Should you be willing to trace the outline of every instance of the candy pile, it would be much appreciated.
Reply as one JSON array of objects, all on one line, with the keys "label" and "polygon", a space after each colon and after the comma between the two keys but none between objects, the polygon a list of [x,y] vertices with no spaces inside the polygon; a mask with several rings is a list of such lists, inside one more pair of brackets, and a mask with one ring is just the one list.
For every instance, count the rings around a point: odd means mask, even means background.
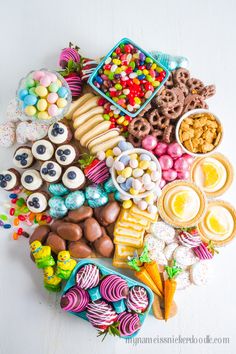
[{"label": "candy pile", "polygon": [[25,114],[29,117],[34,117],[37,119],[50,120],[53,118],[62,118],[69,106],[71,100],[70,97],[70,92],[67,86],[62,77],[59,76],[59,74],[43,70],[35,71],[31,73],[25,78],[21,81],[19,90],[18,91],[18,97],[21,102],[21,106]]},{"label": "candy pile", "polygon": [[146,101],[154,94],[164,81],[167,74],[163,67],[158,65],[152,58],[134,45],[128,41],[121,41],[111,54],[102,63],[92,76],[91,83],[97,88],[99,92],[120,108],[126,111],[127,113],[136,112],[142,109]]}]

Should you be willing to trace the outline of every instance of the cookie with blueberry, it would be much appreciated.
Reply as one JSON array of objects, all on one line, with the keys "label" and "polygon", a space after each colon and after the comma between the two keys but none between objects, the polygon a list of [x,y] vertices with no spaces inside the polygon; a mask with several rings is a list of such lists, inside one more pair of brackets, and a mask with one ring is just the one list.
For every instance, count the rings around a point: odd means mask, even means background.
[{"label": "cookie with blueberry", "polygon": [[23,169],[31,167],[34,163],[35,160],[30,147],[26,146],[21,146],[23,147],[19,147],[15,152],[13,157],[13,161],[14,165],[18,168],[22,168]]},{"label": "cookie with blueberry", "polygon": [[35,191],[41,188],[44,182],[43,181],[38,170],[33,169],[29,169],[29,170],[24,171],[21,177],[21,183],[23,187],[27,190],[31,191]]},{"label": "cookie with blueberry", "polygon": [[70,142],[72,138],[72,133],[69,127],[68,127],[64,124],[60,122],[59,122],[52,124],[49,128],[48,133],[48,137],[51,142],[58,145],[61,144],[66,144]]},{"label": "cookie with blueberry", "polygon": [[74,161],[78,160],[79,156],[79,152],[77,148],[73,145],[69,144],[65,144],[58,147],[55,152],[55,157],[57,161],[60,165],[65,166],[71,165]]},{"label": "cookie with blueberry", "polygon": [[85,176],[82,170],[76,166],[71,166],[66,169],[62,177],[62,181],[65,187],[66,187],[72,191],[83,188],[85,184]]},{"label": "cookie with blueberry", "polygon": [[57,162],[50,160],[49,161],[45,161],[42,165],[40,171],[41,176],[43,180],[49,183],[54,183],[59,181],[61,177],[62,172],[62,168],[61,167]]},{"label": "cookie with blueberry", "polygon": [[13,168],[10,168],[10,169],[2,171],[0,174],[0,187],[7,191],[11,191],[15,189],[18,189],[21,185],[21,176],[19,172]]},{"label": "cookie with blueberry", "polygon": [[42,139],[33,143],[31,151],[35,159],[39,161],[46,161],[51,159],[54,154],[54,150],[55,150],[53,145],[50,141],[43,139]]},{"label": "cookie with blueberry", "polygon": [[45,211],[48,207],[48,204],[49,196],[46,192],[42,191],[38,191],[33,193],[26,199],[27,206],[31,212],[36,213],[41,213]]}]

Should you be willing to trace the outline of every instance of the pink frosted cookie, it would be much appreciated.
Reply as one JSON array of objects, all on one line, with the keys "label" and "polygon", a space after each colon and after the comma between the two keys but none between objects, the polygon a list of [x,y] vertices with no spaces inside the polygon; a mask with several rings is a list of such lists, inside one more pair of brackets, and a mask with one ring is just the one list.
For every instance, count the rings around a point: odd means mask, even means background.
[{"label": "pink frosted cookie", "polygon": [[165,242],[162,240],[157,238],[151,234],[147,234],[145,237],[144,242],[145,245],[147,245],[147,247],[150,252],[154,250],[156,251],[160,251],[162,252],[165,246]]},{"label": "pink frosted cookie", "polygon": [[16,139],[15,128],[16,130],[15,125],[13,122],[5,122],[7,123],[0,124],[0,146],[3,147],[7,148],[13,146],[15,142]]},{"label": "pink frosted cookie", "polygon": [[179,245],[177,242],[172,242],[174,243],[171,243],[165,247],[164,251],[164,255],[165,255],[168,261],[171,261],[169,260],[173,259],[173,254],[175,250]]},{"label": "pink frosted cookie", "polygon": [[182,265],[185,267],[190,266],[197,262],[198,258],[195,255],[192,249],[189,248],[184,246],[178,246],[175,250],[173,254],[173,257],[180,266]]}]

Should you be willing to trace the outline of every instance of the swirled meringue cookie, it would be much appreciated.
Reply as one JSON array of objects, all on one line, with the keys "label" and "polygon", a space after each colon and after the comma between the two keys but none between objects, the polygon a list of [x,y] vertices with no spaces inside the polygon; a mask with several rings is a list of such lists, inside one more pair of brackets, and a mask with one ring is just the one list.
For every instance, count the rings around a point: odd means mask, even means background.
[{"label": "swirled meringue cookie", "polygon": [[21,147],[20,147],[15,151],[13,159],[13,162],[17,168],[21,168],[23,169],[28,168],[32,166],[34,162],[34,157],[31,151],[31,148],[27,146],[23,146]]},{"label": "swirled meringue cookie", "polygon": [[78,157],[79,153],[77,149],[73,145],[67,144],[65,144],[60,146],[56,149],[55,156],[55,157],[58,163],[63,166],[71,165]]},{"label": "swirled meringue cookie", "polygon": [[64,124],[60,122],[58,122],[51,125],[48,131],[48,137],[51,142],[55,144],[63,144],[70,142],[70,141],[72,138],[72,134],[70,129]]},{"label": "swirled meringue cookie", "polygon": [[43,180],[50,183],[54,183],[60,180],[60,178],[62,173],[62,169],[60,165],[57,162],[53,161],[49,160],[51,161],[45,161],[42,165],[40,171],[41,176]]},{"label": "swirled meringue cookie", "polygon": [[40,161],[45,161],[50,160],[54,153],[54,148],[51,142],[47,140],[43,139],[35,142],[32,146],[32,153],[35,158],[36,159]]},{"label": "swirled meringue cookie", "polygon": [[21,183],[24,188],[30,191],[35,191],[42,187],[43,183],[43,181],[40,175],[39,171],[38,171],[34,169],[29,169],[24,172],[21,177]]},{"label": "swirled meringue cookie", "polygon": [[15,189],[19,187],[21,183],[20,184],[20,179],[21,177],[19,172],[13,168],[7,170],[5,170],[0,173],[0,187],[7,191],[10,191]]},{"label": "swirled meringue cookie", "polygon": [[38,191],[38,192],[33,193],[28,197],[26,202],[27,204],[27,206],[31,212],[36,213],[40,213],[46,210],[48,206],[48,194],[42,191]]},{"label": "swirled meringue cookie", "polygon": [[82,170],[79,168],[75,166],[72,166],[67,168],[62,177],[62,181],[65,187],[66,187],[71,190],[75,190],[83,188],[83,187],[85,183],[85,176]]}]

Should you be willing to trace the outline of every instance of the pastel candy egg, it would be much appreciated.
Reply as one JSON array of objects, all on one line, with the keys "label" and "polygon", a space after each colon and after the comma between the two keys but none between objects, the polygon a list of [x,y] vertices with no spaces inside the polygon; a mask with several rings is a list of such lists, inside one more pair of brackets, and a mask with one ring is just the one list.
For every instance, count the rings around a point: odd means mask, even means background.
[{"label": "pastel candy egg", "polygon": [[52,82],[56,82],[57,81],[57,77],[56,74],[55,74],[51,72],[47,72],[47,76],[49,76],[51,81]]},{"label": "pastel candy egg", "polygon": [[132,177],[129,177],[126,181],[125,183],[127,188],[130,189],[132,187],[133,179]]},{"label": "pastel candy egg", "polygon": [[51,84],[51,80],[49,75],[47,75],[43,76],[40,80],[40,85],[45,86],[43,87],[47,87]]},{"label": "pastel candy egg", "polygon": [[122,206],[124,209],[128,209],[131,208],[131,207],[133,204],[130,198],[129,200],[127,200],[123,201]]},{"label": "pastel candy egg", "polygon": [[127,155],[125,155],[121,157],[119,161],[123,163],[125,166],[129,163],[130,159],[131,158]]},{"label": "pastel candy egg", "polygon": [[149,166],[149,170],[153,171],[157,170],[157,166],[155,162],[154,161],[150,161]]},{"label": "pastel candy egg", "polygon": [[24,98],[28,95],[28,90],[26,89],[21,89],[18,94],[19,97],[23,102]]},{"label": "pastel candy egg", "polygon": [[132,174],[132,168],[130,167],[126,167],[121,173],[123,177],[127,178],[131,176]]},{"label": "pastel candy egg", "polygon": [[106,166],[108,167],[112,167],[114,162],[114,160],[112,156],[108,156],[106,160]]},{"label": "pastel candy egg", "polygon": [[113,150],[113,152],[115,156],[119,156],[121,152],[121,149],[118,147],[114,147]]},{"label": "pastel candy egg", "polygon": [[26,115],[30,116],[34,116],[36,112],[36,108],[33,106],[29,106],[25,107],[24,111],[26,114]]},{"label": "pastel candy egg", "polygon": [[138,157],[139,156],[135,153],[131,154],[130,155],[130,159],[137,159]]},{"label": "pastel candy egg", "polygon": [[65,204],[66,206],[69,210],[73,210],[79,208],[83,205],[85,201],[85,197],[83,192],[81,191],[76,191],[68,194],[65,200]]},{"label": "pastel candy egg", "polygon": [[59,97],[64,98],[66,98],[68,94],[68,90],[64,87],[63,86],[59,88],[57,92]]},{"label": "pastel candy egg", "polygon": [[47,119],[51,118],[49,114],[45,111],[41,112],[38,112],[38,115],[37,115],[39,119]]},{"label": "pastel candy egg", "polygon": [[149,155],[145,154],[141,154],[140,156],[140,160],[143,161],[151,161],[151,157]]},{"label": "pastel candy egg", "polygon": [[130,191],[130,194],[134,195],[138,195],[139,193],[139,191],[133,188],[130,188],[129,193]]},{"label": "pastel candy egg", "polygon": [[69,193],[70,191],[61,183],[53,184],[53,183],[49,185],[48,190],[49,192],[55,196],[63,196]]},{"label": "pastel candy egg", "polygon": [[35,87],[33,87],[29,89],[29,94],[37,96],[36,92],[35,91]]},{"label": "pastel candy egg", "polygon": [[150,214],[156,214],[157,212],[157,207],[154,205],[149,205],[147,209]]},{"label": "pastel candy egg", "polygon": [[37,101],[37,97],[34,95],[26,95],[24,98],[24,105],[29,106],[27,105],[31,106],[35,105]]},{"label": "pastel candy egg", "polygon": [[149,195],[145,197],[145,201],[149,204],[153,204],[153,202],[155,198],[154,194],[152,193],[149,194]]},{"label": "pastel candy egg", "polygon": [[151,183],[145,184],[145,189],[149,191],[149,190],[153,190],[155,187],[155,183],[153,182],[149,182]]},{"label": "pastel candy egg", "polygon": [[58,99],[58,94],[53,92],[51,94],[50,92],[47,96],[47,101],[51,104],[55,103]]},{"label": "pastel candy egg", "polygon": [[97,158],[101,161],[105,160],[106,156],[104,151],[99,151],[97,154]]},{"label": "pastel candy egg", "polygon": [[126,185],[125,181],[124,183],[121,183],[120,186],[123,190],[127,192],[129,189]]},{"label": "pastel candy egg", "polygon": [[139,167],[144,170],[148,169],[150,164],[149,161],[145,160],[142,160],[141,162],[140,160]]},{"label": "pastel candy egg", "polygon": [[118,147],[119,147],[121,151],[125,151],[130,149],[129,143],[128,143],[125,141],[120,141],[118,145]]},{"label": "pastel candy egg", "polygon": [[120,161],[115,161],[114,163],[114,167],[117,171],[121,171],[125,168],[124,164]]},{"label": "pastel candy egg", "polygon": [[154,171],[150,174],[152,175],[150,176],[152,181],[156,182],[160,177],[160,175],[158,171]]},{"label": "pastel candy egg", "polygon": [[48,91],[46,87],[40,85],[36,87],[35,90],[36,94],[41,97],[43,97],[47,96]]},{"label": "pastel candy egg", "polygon": [[147,184],[151,182],[151,176],[149,174],[145,173],[142,177],[142,182],[145,184]]},{"label": "pastel candy egg", "polygon": [[41,81],[39,80],[46,74],[42,71],[35,71],[33,74],[33,79],[37,81]]},{"label": "pastel candy egg", "polygon": [[58,84],[56,83],[58,82],[54,82],[50,84],[49,89],[50,92],[57,92],[59,88]]},{"label": "pastel candy egg", "polygon": [[57,105],[59,108],[63,108],[67,106],[67,100],[63,98],[59,98],[57,101]]},{"label": "pastel candy egg", "polygon": [[135,169],[136,168],[138,167],[138,160],[136,159],[131,159],[129,163],[130,167]]},{"label": "pastel candy egg", "polygon": [[138,207],[142,210],[146,210],[148,205],[144,200],[140,200],[138,203]]},{"label": "pastel candy egg", "polygon": [[25,83],[25,84],[27,88],[31,88],[31,87],[35,86],[35,82],[32,78],[28,78]]},{"label": "pastel candy egg", "polygon": [[58,113],[58,107],[54,104],[53,104],[49,106],[48,109],[48,114],[51,116],[56,116]]},{"label": "pastel candy egg", "polygon": [[57,78],[55,82],[57,84],[58,88],[62,87],[62,82]]},{"label": "pastel candy egg", "polygon": [[132,183],[132,187],[136,190],[140,191],[142,187],[142,183],[137,179],[133,179]]},{"label": "pastel candy egg", "polygon": [[135,168],[137,169],[134,169],[132,173],[133,175],[133,177],[137,178],[142,176],[144,173],[145,172],[141,169],[139,168]]},{"label": "pastel candy egg", "polygon": [[47,103],[46,99],[39,99],[37,103],[37,109],[42,112],[43,111],[45,111],[47,107]]},{"label": "pastel candy egg", "polygon": [[120,184],[124,183],[126,180],[126,178],[121,175],[120,174],[117,178],[117,182]]}]

